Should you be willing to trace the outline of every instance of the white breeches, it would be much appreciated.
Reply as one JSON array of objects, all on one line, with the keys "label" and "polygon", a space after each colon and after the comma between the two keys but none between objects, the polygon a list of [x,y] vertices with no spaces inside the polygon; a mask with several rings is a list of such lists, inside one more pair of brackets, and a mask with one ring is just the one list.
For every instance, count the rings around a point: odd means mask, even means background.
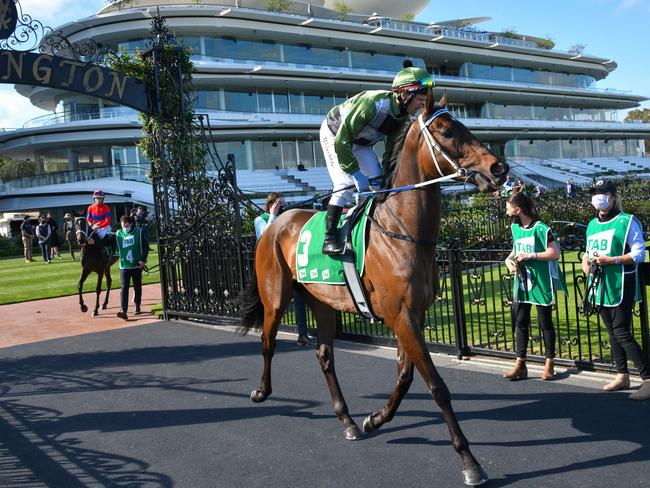
[{"label": "white breeches", "polygon": [[[320,140],[330,177],[333,183],[333,191],[337,191],[352,185],[354,187],[354,178],[340,168],[337,155],[335,149],[335,135],[332,134],[325,119],[321,126],[320,133]],[[353,144],[353,153],[359,164],[361,172],[369,178],[373,178],[381,175],[381,165],[377,156],[372,147]],[[354,200],[354,188],[353,188],[333,194],[330,200],[330,204],[342,207],[349,206]]]},{"label": "white breeches", "polygon": [[109,227],[103,227],[105,228],[95,229],[95,234],[101,239],[102,239],[106,236],[105,235],[111,231],[111,228]]}]

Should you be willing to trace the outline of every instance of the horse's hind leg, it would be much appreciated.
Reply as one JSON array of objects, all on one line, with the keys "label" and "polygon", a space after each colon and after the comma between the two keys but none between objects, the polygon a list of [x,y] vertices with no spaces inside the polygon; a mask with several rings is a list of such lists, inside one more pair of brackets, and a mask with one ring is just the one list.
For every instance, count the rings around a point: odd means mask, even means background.
[{"label": "horse's hind leg", "polygon": [[83,269],[78,283],[78,290],[80,310],[84,313],[87,312],[88,308],[84,303],[83,298],[83,284],[91,272],[85,269]]},{"label": "horse's hind leg", "polygon": [[438,405],[449,430],[453,447],[461,457],[463,462],[462,476],[466,485],[477,486],[486,482],[488,477],[470,450],[468,441],[461,429],[451,404],[451,398],[448,388],[436,369],[427,350],[418,320],[408,312],[404,312],[397,320],[389,322],[395,325],[394,330],[402,346],[423,378],[431,395]]},{"label": "horse's hind leg", "polygon": [[368,433],[378,429],[384,424],[392,420],[402,400],[408,391],[413,380],[414,367],[413,363],[398,342],[397,354],[398,370],[397,381],[395,385],[388,401],[379,411],[370,414],[364,419],[363,426],[363,430]]},{"label": "horse's hind leg", "polygon": [[96,301],[95,308],[92,314],[93,318],[99,315],[98,311],[99,309],[100,296],[102,288],[103,274],[103,272],[97,272],[98,278],[97,277],[96,292]]},{"label": "horse's hind leg", "polygon": [[102,305],[102,310],[106,310],[108,305],[109,300],[109,296],[112,284],[112,280],[111,276],[110,267],[106,269],[106,282],[107,288],[106,292],[105,299]]},{"label": "horse's hind leg", "polygon": [[335,313],[332,308],[324,304],[310,296],[305,297],[317,322],[318,328],[318,346],[316,354],[323,372],[334,404],[334,408],[336,416],[345,426],[344,435],[347,440],[357,440],[361,438],[362,434],[359,428],[350,416],[347,404],[344,398],[335,372],[333,340],[335,335],[336,323]]}]

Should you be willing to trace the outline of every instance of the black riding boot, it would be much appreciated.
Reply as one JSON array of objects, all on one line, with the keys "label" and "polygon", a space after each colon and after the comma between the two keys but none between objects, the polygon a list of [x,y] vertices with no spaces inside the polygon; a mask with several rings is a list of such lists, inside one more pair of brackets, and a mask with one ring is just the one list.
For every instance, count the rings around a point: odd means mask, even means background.
[{"label": "black riding boot", "polygon": [[326,233],[324,243],[322,249],[322,254],[331,255],[342,254],[343,250],[343,244],[338,241],[337,236],[337,226],[340,219],[342,207],[332,205],[328,205],[327,209],[326,224]]}]

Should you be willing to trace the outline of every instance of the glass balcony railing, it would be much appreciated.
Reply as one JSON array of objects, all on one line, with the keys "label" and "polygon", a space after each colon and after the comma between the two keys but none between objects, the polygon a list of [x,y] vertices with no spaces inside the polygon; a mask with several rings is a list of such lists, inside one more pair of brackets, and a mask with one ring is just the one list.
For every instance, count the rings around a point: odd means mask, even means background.
[{"label": "glass balcony railing", "polygon": [[57,124],[70,123],[100,119],[133,118],[137,119],[137,111],[127,107],[108,107],[106,108],[99,108],[95,111],[68,111],[50,114],[32,119],[23,124],[23,128],[32,128],[52,125]]},{"label": "glass balcony railing", "polygon": [[144,182],[148,182],[147,173],[149,169],[149,164],[143,165],[107,166],[83,169],[74,171],[68,171],[56,172],[4,182],[0,182],[0,194],[14,192],[21,189],[53,185],[108,178],[118,178],[122,180],[132,180]]}]

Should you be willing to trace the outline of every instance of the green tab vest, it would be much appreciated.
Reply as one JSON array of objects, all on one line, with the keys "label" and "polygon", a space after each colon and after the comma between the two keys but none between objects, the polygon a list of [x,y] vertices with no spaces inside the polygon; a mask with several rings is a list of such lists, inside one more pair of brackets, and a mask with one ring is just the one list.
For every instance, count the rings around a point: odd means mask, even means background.
[{"label": "green tab vest", "polygon": [[127,233],[122,229],[119,230],[116,235],[119,255],[119,269],[133,269],[138,267],[138,263],[142,260],[142,249],[141,228],[134,228],[131,233]]},{"label": "green tab vest", "polygon": [[[523,262],[526,270],[527,278],[526,283],[522,282],[517,274],[513,283],[513,301],[547,306],[554,303],[554,292],[558,290],[566,291],[566,286],[558,265],[556,261],[546,261],[528,260]],[[513,224],[511,228],[513,237],[513,250],[514,256],[520,253],[540,253],[546,251],[548,243],[549,227],[542,222],[538,221],[530,229],[526,229],[517,224]]]},{"label": "green tab vest", "polygon": [[[623,256],[625,248],[625,244],[633,216],[626,213],[621,213],[614,218],[606,222],[601,222],[595,217],[588,225],[586,233],[587,242],[586,247],[586,253],[591,258],[598,256]],[[634,273],[624,274],[624,265],[613,265],[602,266],[602,278],[590,295],[595,294],[596,304],[608,307],[616,307],[622,302],[625,279],[633,279],[637,280],[636,292],[637,296],[637,301],[641,301],[638,274],[635,267]],[[587,285],[588,287],[591,280],[589,275]]]}]

